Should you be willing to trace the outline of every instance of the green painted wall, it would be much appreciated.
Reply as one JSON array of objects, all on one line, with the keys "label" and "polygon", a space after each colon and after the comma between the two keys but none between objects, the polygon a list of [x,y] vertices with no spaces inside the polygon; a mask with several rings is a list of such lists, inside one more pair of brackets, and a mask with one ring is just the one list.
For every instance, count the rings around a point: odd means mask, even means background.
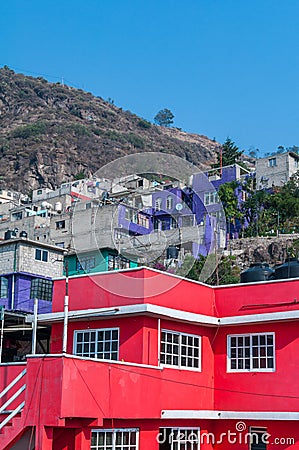
[{"label": "green painted wall", "polygon": [[[116,256],[117,255],[116,251],[111,250],[107,249],[102,249],[101,252],[97,251],[83,253],[79,255],[79,259],[76,255],[69,255],[65,257],[65,261],[68,261],[69,276],[81,274],[90,273],[103,272],[108,271],[108,256],[112,255]],[[135,261],[130,261],[130,268],[135,268],[139,266]]]}]

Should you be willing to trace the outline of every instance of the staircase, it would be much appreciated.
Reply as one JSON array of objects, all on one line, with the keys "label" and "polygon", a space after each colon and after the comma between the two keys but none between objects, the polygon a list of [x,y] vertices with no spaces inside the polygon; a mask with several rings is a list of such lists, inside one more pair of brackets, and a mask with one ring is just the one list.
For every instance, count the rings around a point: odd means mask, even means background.
[{"label": "staircase", "polygon": [[13,443],[24,430],[24,417],[21,415],[25,405],[25,393],[26,385],[23,381],[27,371],[25,367],[0,393],[0,402],[2,401],[0,408],[0,448],[3,450],[12,448]]}]

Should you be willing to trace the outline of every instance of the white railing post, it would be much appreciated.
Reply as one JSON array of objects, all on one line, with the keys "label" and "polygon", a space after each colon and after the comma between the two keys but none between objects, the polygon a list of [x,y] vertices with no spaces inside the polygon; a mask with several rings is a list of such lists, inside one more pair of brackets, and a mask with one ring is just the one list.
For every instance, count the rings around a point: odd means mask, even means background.
[{"label": "white railing post", "polygon": [[36,349],[37,331],[37,327],[38,309],[38,300],[36,297],[34,300],[34,317],[32,333],[32,354],[35,355],[36,353]]}]

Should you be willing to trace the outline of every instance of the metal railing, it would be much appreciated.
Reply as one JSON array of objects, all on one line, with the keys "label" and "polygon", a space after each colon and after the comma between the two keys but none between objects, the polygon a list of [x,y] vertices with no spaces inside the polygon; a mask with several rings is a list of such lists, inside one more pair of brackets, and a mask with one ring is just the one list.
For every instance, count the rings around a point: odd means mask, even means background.
[{"label": "metal railing", "polygon": [[[24,384],[3,404],[0,408],[0,414],[8,414],[7,407],[15,400],[24,392],[26,388],[26,384]],[[10,411],[8,415],[4,419],[4,420],[0,422],[0,430],[9,422],[20,412],[21,412],[25,405],[25,401],[22,401],[14,410]],[[26,374],[27,370],[25,369],[13,379],[9,385],[4,388],[0,394],[0,399],[10,391]]]}]

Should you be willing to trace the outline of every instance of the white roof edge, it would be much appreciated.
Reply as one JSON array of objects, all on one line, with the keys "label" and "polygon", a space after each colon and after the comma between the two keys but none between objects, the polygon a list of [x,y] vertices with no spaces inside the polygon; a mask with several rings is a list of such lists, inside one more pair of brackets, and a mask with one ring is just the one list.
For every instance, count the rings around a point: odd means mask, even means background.
[{"label": "white roof edge", "polygon": [[[289,320],[295,320],[299,319],[299,310],[294,310],[290,311],[281,311],[269,313],[263,313],[247,315],[237,316],[232,316],[224,317],[220,318],[220,326],[235,325],[246,323],[272,322],[276,321]],[[275,305],[272,306],[275,307]]]},{"label": "white roof edge", "polygon": [[[180,321],[190,322],[200,324],[211,326],[217,326],[219,323],[219,319],[212,316],[203,315],[195,313],[183,311],[151,304],[144,303],[138,304],[107,308],[99,308],[83,310],[70,311],[68,314],[68,320],[77,319],[81,319],[94,317],[96,318],[102,316],[106,317],[109,316],[111,317],[131,315],[136,314],[149,314],[168,318]],[[50,322],[56,322],[63,321],[64,317],[64,312],[53,312],[55,313],[39,314],[38,317],[38,321],[43,323]],[[31,315],[26,318],[26,322],[32,322],[35,318]]]},{"label": "white roof edge", "polygon": [[28,246],[37,247],[42,247],[55,251],[62,253],[66,253],[66,249],[55,245],[40,241],[36,241],[28,238],[17,237],[15,238],[10,239],[4,240],[6,239],[0,240],[0,246],[10,245],[13,244],[20,243]]},{"label": "white roof edge", "polygon": [[[147,303],[141,303],[139,304],[117,306],[109,308],[96,308],[92,309],[69,311],[68,316],[69,320],[76,320],[93,317],[97,318],[102,316],[107,317],[115,317],[140,314],[148,314],[184,322],[187,322],[202,325],[219,327],[223,327],[231,325],[235,325],[246,324],[298,320],[299,318],[299,310],[289,311],[284,311],[272,313],[266,313],[238,316],[234,316],[218,318],[210,315],[205,315],[166,307]],[[64,317],[64,311],[57,312],[38,315],[38,321],[42,323],[50,323],[63,321]],[[26,317],[27,322],[33,322],[33,315]]]},{"label": "white roof edge", "polygon": [[203,410],[161,410],[161,419],[166,419],[220,419],[259,420],[299,420],[299,412],[295,411],[253,411],[237,411]]}]

